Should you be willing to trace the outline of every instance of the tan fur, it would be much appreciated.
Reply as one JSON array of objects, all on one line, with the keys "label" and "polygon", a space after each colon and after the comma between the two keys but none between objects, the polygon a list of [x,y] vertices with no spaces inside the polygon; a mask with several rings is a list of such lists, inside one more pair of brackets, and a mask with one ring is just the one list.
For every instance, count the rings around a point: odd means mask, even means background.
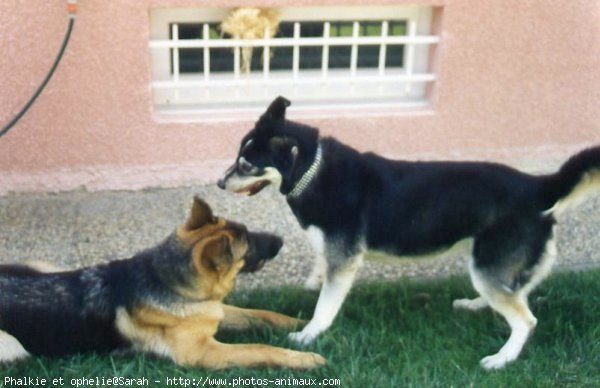
[{"label": "tan fur", "polygon": [[224,238],[232,241],[232,249],[238,253],[240,258],[247,248],[247,244],[236,241],[231,234],[223,231],[216,231],[210,236],[205,238],[197,243],[192,250],[192,254],[194,266],[199,275],[196,284],[190,287],[184,288],[177,288],[179,293],[192,299],[223,299],[231,290],[235,284],[235,277],[244,264],[244,262],[240,260],[229,265],[224,262],[215,263],[217,272],[207,269],[203,263],[206,259],[203,255],[207,245],[218,242],[219,239]]},{"label": "tan fur", "polygon": [[221,343],[213,339],[207,344],[208,349],[204,355],[200,360],[200,365],[209,368],[221,369],[233,366],[258,367],[284,367],[296,369],[303,369],[312,368],[322,365],[326,363],[325,359],[319,355],[314,353],[296,351],[259,344],[242,344],[234,345]]},{"label": "tan fur", "polygon": [[192,245],[201,240],[211,235],[217,231],[222,229],[225,225],[225,220],[219,217],[214,224],[209,224],[202,228],[198,229],[191,229],[186,223],[178,228],[177,229],[176,233],[178,237],[182,242],[187,244]]},{"label": "tan fur", "polygon": [[54,273],[68,270],[66,268],[51,262],[44,261],[40,261],[32,260],[33,261],[28,261],[23,264],[26,266],[43,273]]},{"label": "tan fur", "polygon": [[[532,289],[526,285],[515,293],[489,281],[486,276],[475,267],[473,258],[469,263],[469,269],[473,285],[482,298],[468,300],[456,300],[453,307],[478,310],[489,305],[495,311],[502,315],[511,328],[511,334],[508,340],[498,352],[482,359],[480,364],[486,369],[501,369],[508,363],[516,360],[537,324],[537,320],[528,307],[527,293]],[[547,246],[547,257],[542,261],[552,261],[554,243],[551,239]],[[532,284],[541,280],[545,274],[541,273],[536,279],[535,275],[530,281]],[[544,268],[537,271],[545,272]],[[547,265],[539,264],[544,267]]]},{"label": "tan fur", "polygon": [[[134,320],[124,308],[117,309],[115,324],[121,335],[133,343],[133,350],[148,352],[173,359],[172,351],[169,345],[163,338],[162,327],[158,325],[152,326],[144,325]],[[174,325],[175,318],[172,320],[166,319],[160,322],[164,325],[169,323]]]},{"label": "tan fur", "polygon": [[[221,322],[223,327],[241,329],[245,329],[253,325],[268,324],[275,327],[291,328],[300,325],[302,321],[276,313],[262,310],[252,310],[223,305],[218,301],[211,301],[198,304],[196,314],[187,316],[177,316],[153,307],[144,307],[137,309],[131,316],[123,310],[119,311],[117,323],[121,332],[134,343],[136,348],[172,358],[177,364],[213,368],[224,368],[236,365],[250,367],[258,366],[300,368],[309,368],[324,364],[325,360],[317,354],[287,350],[266,345],[254,344],[233,345],[220,343],[213,338]],[[204,311],[198,307],[204,304]]]},{"label": "tan fur", "polygon": [[600,169],[593,169],[583,174],[581,181],[574,187],[574,188],[569,195],[559,201],[550,209],[545,213],[552,213],[559,216],[568,209],[575,207],[582,203],[586,198],[596,190],[600,189]]},{"label": "tan fur", "polygon": [[[220,28],[222,32],[232,35],[235,39],[262,39],[265,35],[265,30],[268,33],[267,38],[273,38],[277,32],[279,21],[279,12],[275,9],[247,7],[233,9],[222,22]],[[250,73],[253,46],[244,46],[242,50],[241,72]]]}]

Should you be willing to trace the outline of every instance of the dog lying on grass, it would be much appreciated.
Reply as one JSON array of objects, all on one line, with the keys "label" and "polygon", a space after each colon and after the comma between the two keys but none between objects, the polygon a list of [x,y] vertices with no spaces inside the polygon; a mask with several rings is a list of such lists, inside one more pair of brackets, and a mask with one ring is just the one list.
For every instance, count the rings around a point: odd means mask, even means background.
[{"label": "dog lying on grass", "polygon": [[322,357],[313,353],[296,351],[259,344],[223,344],[213,338],[219,327],[242,329],[261,324],[292,329],[303,323],[297,319],[269,311],[244,309],[226,305],[221,302],[232,288],[238,272],[256,272],[267,260],[276,256],[283,242],[275,235],[248,232],[244,225],[213,216],[211,208],[199,198],[195,198],[189,219],[164,241],[155,247],[137,254],[131,258],[72,271],[48,272],[48,268],[31,265],[0,265],[0,362],[9,362],[25,358],[31,355],[60,356],[90,351],[99,352],[128,349],[150,353],[169,358],[178,364],[214,368],[225,368],[229,366],[311,368],[326,363]]}]

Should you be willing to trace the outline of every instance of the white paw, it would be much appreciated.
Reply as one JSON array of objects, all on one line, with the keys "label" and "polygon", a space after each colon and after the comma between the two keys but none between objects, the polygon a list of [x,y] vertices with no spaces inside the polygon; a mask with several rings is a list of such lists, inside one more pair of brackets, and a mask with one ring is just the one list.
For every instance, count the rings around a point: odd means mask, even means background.
[{"label": "white paw", "polygon": [[499,353],[489,356],[483,358],[480,362],[483,368],[489,370],[496,369],[500,369],[504,367],[509,362],[514,360],[510,358],[505,354],[499,352]]},{"label": "white paw", "polygon": [[0,330],[0,364],[6,363],[29,357],[29,354],[17,339],[9,334]]},{"label": "white paw", "polygon": [[318,335],[307,330],[302,330],[304,331],[295,332],[288,334],[288,339],[293,342],[300,345],[307,345],[311,343],[315,340]]},{"label": "white paw", "polygon": [[475,299],[458,299],[454,300],[452,305],[454,309],[459,309],[473,311],[477,311],[487,307],[487,303],[479,297]]},{"label": "white paw", "polygon": [[455,309],[464,309],[473,310],[474,306],[473,305],[473,301],[470,299],[457,299],[453,301],[452,307]]},{"label": "white paw", "polygon": [[321,287],[323,282],[322,278],[321,278],[317,276],[309,276],[304,283],[304,285],[305,289],[310,290],[319,290]]}]

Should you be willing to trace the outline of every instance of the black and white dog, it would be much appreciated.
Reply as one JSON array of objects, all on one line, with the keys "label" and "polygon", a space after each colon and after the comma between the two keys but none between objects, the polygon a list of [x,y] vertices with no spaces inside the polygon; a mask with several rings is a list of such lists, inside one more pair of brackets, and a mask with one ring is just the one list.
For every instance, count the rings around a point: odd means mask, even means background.
[{"label": "black and white dog", "polygon": [[528,306],[527,295],[549,272],[557,252],[553,238],[554,214],[592,187],[600,185],[600,147],[588,149],[569,159],[555,175],[532,176],[499,164],[468,162],[410,162],[389,160],[372,153],[360,153],[332,138],[320,138],[317,129],[285,119],[285,111],[290,102],[281,97],[275,99],[250,132],[242,140],[237,159],[218,184],[222,189],[254,195],[271,183],[278,186],[317,253],[314,268],[306,283],[309,287],[322,286],[312,321],[301,331],[290,335],[298,343],[309,343],[330,326],[351,287],[366,250],[378,250],[397,255],[420,255],[444,249],[463,239],[472,239],[473,245],[469,267],[471,280],[480,297],[454,301],[454,307],[476,310],[489,306],[504,316],[511,328],[510,338],[498,352],[481,360],[482,366],[488,369],[501,368],[517,358],[537,322]]}]

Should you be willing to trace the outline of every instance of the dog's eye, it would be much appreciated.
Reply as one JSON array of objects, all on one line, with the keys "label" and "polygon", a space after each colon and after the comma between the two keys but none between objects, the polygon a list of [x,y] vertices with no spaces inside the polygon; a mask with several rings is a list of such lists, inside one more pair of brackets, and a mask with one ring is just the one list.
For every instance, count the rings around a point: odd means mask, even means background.
[{"label": "dog's eye", "polygon": [[239,163],[239,169],[244,173],[250,173],[253,171],[254,167],[248,162],[244,159],[242,157]]}]

